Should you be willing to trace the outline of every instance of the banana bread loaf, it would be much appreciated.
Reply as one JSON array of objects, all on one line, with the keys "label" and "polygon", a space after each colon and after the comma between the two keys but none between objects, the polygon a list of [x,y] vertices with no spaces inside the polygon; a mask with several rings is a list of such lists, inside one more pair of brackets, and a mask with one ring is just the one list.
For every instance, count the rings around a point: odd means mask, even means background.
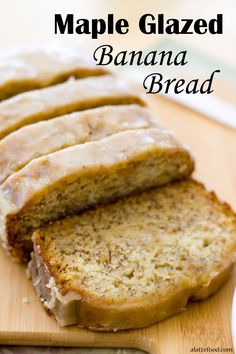
[{"label": "banana bread loaf", "polygon": [[188,151],[179,144],[169,132],[156,128],[120,132],[95,142],[89,142],[62,150],[33,160],[22,169],[9,177],[0,187],[0,233],[3,244],[8,248],[13,256],[22,260],[28,260],[32,247],[31,235],[34,230],[49,221],[55,220],[102,202],[107,202],[136,191],[140,191],[152,186],[156,186],[189,176],[193,170],[193,161]]},{"label": "banana bread loaf", "polygon": [[61,326],[76,324],[95,330],[117,330],[142,327],[150,325],[184,309],[188,301],[204,299],[214,293],[224,282],[235,259],[236,249],[236,217],[229,206],[218,201],[215,195],[206,191],[203,186],[193,180],[186,180],[143,192],[141,195],[127,197],[111,205],[99,207],[76,216],[52,223],[36,231],[33,236],[34,249],[30,270],[34,286],[45,308],[54,315]]}]

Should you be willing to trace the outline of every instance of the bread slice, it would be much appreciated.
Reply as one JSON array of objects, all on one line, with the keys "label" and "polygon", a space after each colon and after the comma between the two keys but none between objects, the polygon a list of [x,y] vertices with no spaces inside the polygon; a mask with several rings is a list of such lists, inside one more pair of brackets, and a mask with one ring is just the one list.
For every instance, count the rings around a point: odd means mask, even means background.
[{"label": "bread slice", "polygon": [[73,113],[60,117],[26,126],[10,134],[0,141],[0,184],[12,174],[22,168],[28,163],[35,158],[46,155],[73,145],[79,144],[90,141],[97,140],[123,130],[146,128],[159,125],[152,116],[149,110],[137,105],[123,105],[119,106],[107,106],[80,112]]},{"label": "bread slice", "polygon": [[204,299],[214,293],[225,281],[235,259],[236,249],[236,217],[229,206],[220,202],[214,194],[207,192],[201,184],[191,180],[186,180],[144,192],[140,195],[128,197],[113,204],[90,210],[79,215],[56,222],[36,231],[33,236],[34,249],[30,270],[34,286],[45,308],[54,315],[61,326],[77,324],[94,330],[113,331],[147,326],[170,316],[184,309],[188,301]]},{"label": "bread slice", "polygon": [[105,76],[94,77],[77,80],[70,80],[64,83],[47,88],[23,93],[13,97],[0,103],[0,139],[13,131],[25,125],[26,125],[76,111],[107,105],[126,104],[136,103],[145,106],[144,101],[124,82],[111,75],[103,75]]},{"label": "bread slice", "polygon": [[177,179],[181,179],[191,174],[193,167],[193,161],[188,151],[179,144],[169,132],[156,128],[120,132],[95,142],[89,142],[62,150],[33,160],[22,169],[9,177],[0,187],[0,233],[3,243],[11,251],[12,255],[23,260],[28,260],[32,247],[31,237],[34,230],[46,222],[59,219],[65,216],[99,203],[117,199],[119,197],[154,186],[161,185]]},{"label": "bread slice", "polygon": [[19,93],[26,91],[45,87],[62,82],[72,76],[80,78],[105,74],[107,71],[95,65],[87,58],[83,57],[79,51],[75,49],[60,47],[44,47],[30,48],[14,52],[0,57],[0,100],[5,99]]}]

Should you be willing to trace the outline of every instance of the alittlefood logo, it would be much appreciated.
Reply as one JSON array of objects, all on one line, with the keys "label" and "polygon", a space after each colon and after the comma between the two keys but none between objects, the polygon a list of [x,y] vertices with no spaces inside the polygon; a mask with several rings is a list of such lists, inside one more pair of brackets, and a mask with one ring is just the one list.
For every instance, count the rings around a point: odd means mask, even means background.
[{"label": "alittlefood logo", "polygon": [[195,347],[195,346],[190,349],[191,354],[192,353],[204,353],[202,352],[209,353],[233,353],[233,348],[221,347]]}]

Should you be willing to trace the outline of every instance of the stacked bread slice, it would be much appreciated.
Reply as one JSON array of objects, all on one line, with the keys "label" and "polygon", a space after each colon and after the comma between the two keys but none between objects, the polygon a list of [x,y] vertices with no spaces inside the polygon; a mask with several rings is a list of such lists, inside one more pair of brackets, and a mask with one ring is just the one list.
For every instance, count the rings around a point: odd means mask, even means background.
[{"label": "stacked bread slice", "polygon": [[51,47],[24,48],[24,50],[11,50],[0,57],[0,100],[8,98],[25,91],[33,90],[50,86],[66,81],[70,77],[80,78],[92,76],[102,75],[107,72],[101,68],[95,66],[84,56],[78,51],[67,48],[65,50],[56,46],[49,46]]},{"label": "stacked bread slice", "polygon": [[[6,66],[0,60],[0,71],[2,92],[1,98],[11,97],[0,102],[0,235],[4,248],[16,259],[26,262],[32,257],[29,267],[34,287],[45,308],[56,317],[61,326],[75,324],[97,330],[115,330],[147,326],[180,311],[190,299],[203,299],[218,289],[226,278],[234,262],[236,247],[236,218],[230,207],[218,201],[216,197],[190,178],[194,165],[191,153],[176,140],[173,134],[162,128],[140,95],[122,81],[93,65],[72,51],[41,49],[10,57]],[[21,64],[21,71],[16,63],[18,59]],[[15,67],[15,76],[9,76]]]},{"label": "stacked bread slice", "polygon": [[[0,142],[0,183],[0,235],[3,245],[14,257],[23,261],[28,261],[32,250],[32,232],[49,221],[57,220],[103,202],[107,202],[129,194],[189,176],[193,169],[193,161],[188,151],[178,143],[172,134],[161,128],[145,105],[145,101],[128,85],[114,76],[105,74],[75,80],[71,78],[62,83],[31,91],[27,91],[0,102]],[[43,54],[39,51],[39,60]],[[42,74],[38,72],[39,80]],[[14,92],[14,81],[12,85]]]}]

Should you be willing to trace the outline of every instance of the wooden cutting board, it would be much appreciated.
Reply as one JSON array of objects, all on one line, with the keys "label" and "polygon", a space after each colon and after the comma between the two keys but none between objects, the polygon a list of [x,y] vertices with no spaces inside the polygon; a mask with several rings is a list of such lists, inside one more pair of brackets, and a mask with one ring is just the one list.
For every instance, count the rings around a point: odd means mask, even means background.
[{"label": "wooden cutting board", "polygon": [[[158,324],[145,329],[115,333],[97,333],[73,327],[61,329],[55,321],[46,314],[36,297],[30,282],[26,277],[24,266],[14,263],[0,250],[0,344],[41,345],[101,347],[114,347],[137,348],[143,349],[151,353],[174,354],[182,354],[189,353],[192,347],[232,348],[230,329],[231,305],[233,292],[236,282],[236,269],[232,274],[230,279],[218,293],[206,301],[189,305],[186,310]],[[171,128],[182,142],[189,144],[195,154],[197,165],[195,177],[204,182],[209,189],[214,189],[221,198],[228,202],[236,209],[236,132],[215,124],[195,113],[163,98],[159,97],[152,100],[152,104],[158,113],[166,127]],[[29,301],[27,304],[22,300],[26,297]]]}]

